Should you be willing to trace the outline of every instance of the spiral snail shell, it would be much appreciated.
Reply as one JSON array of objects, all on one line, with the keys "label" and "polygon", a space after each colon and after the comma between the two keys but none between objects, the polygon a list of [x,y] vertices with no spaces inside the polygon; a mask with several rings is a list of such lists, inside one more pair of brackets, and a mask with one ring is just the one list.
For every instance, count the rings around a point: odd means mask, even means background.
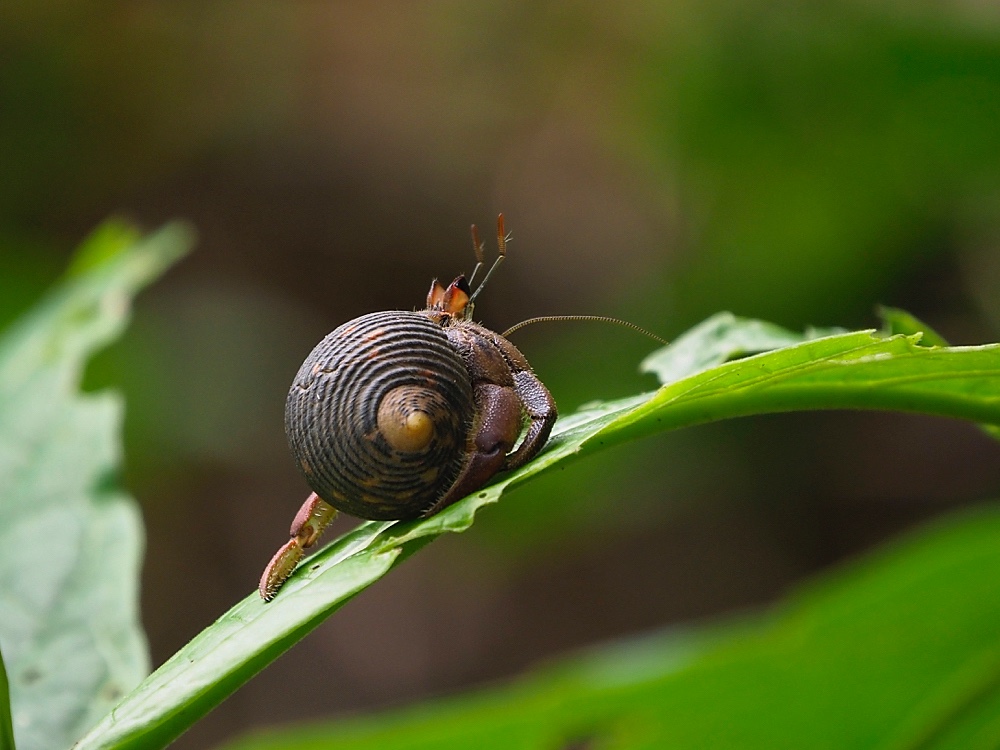
[{"label": "spiral snail shell", "polygon": [[[347,322],[325,337],[305,360],[295,378],[286,403],[286,430],[293,455],[313,492],[300,509],[291,527],[289,541],[276,553],[262,575],[259,590],[265,601],[274,597],[308,547],[314,544],[339,510],[358,517],[377,520],[408,519],[435,513],[478,489],[499,471],[517,468],[535,456],[547,440],[557,415],[555,402],[520,352],[506,338],[472,321],[473,301],[490,276],[489,272],[474,293],[462,275],[446,287],[433,281],[424,310],[375,312]],[[503,260],[507,239],[500,214],[497,236],[500,253],[490,272]],[[481,265],[483,251],[473,226],[473,242]]]},{"label": "spiral snail shell", "polygon": [[321,341],[303,363],[293,383],[286,403],[286,430],[291,451],[313,491],[331,505],[353,516],[382,520],[414,518],[429,507],[455,481],[466,459],[466,436],[473,422],[475,407],[472,382],[462,360],[442,328],[423,314],[403,311],[369,313],[339,327]]}]

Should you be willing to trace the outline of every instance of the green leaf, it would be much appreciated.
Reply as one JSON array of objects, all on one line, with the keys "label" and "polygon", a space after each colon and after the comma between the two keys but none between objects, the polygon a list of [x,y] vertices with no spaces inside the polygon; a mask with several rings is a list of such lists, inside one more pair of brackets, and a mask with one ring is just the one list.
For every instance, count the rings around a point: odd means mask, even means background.
[{"label": "green leaf", "polygon": [[101,228],[83,247],[84,259],[47,298],[0,336],[0,645],[7,660],[14,725],[21,750],[65,748],[82,735],[149,672],[148,655],[137,612],[142,530],[137,506],[117,487],[116,475],[120,461],[121,398],[111,392],[80,394],[79,384],[88,356],[118,336],[127,322],[132,297],[184,253],[192,240],[187,229],[172,225],[142,241],[125,225],[111,224]]},{"label": "green leaf", "polygon": [[0,750],[15,750],[15,746],[10,705],[9,685],[2,655],[0,652]]},{"label": "green leaf", "polygon": [[[546,449],[530,464],[435,515],[417,522],[367,522],[306,561],[270,604],[265,604],[253,593],[176,654],[84,738],[78,749],[163,747],[316,625],[350,597],[379,578],[410,553],[443,533],[468,529],[480,508],[497,502],[504,491],[557,463],[602,447],[662,430],[733,416],[804,409],[843,408],[898,409],[1000,423],[1000,345],[927,349],[905,336],[880,337],[869,330],[817,338],[700,371],[648,394],[593,406],[558,421]],[[777,330],[753,321],[731,321],[727,339],[783,338]],[[718,340],[715,326],[706,326],[704,336]],[[664,369],[677,372],[669,363]]]},{"label": "green leaf", "polygon": [[884,322],[887,333],[892,334],[921,334],[920,343],[926,346],[948,346],[948,342],[938,333],[934,329],[905,310],[884,306],[880,306],[877,311]]},{"label": "green leaf", "polygon": [[[901,334],[916,335],[918,342],[925,346],[948,347],[948,341],[938,333],[934,329],[905,310],[890,307],[880,306],[877,310],[885,325],[885,329],[888,334]],[[994,439],[1000,440],[1000,425],[992,424],[979,424],[980,428]]]},{"label": "green leaf", "polygon": [[546,747],[814,749],[995,747],[1000,714],[1000,508],[994,506],[941,521],[858,562],[824,577],[766,615],[700,632],[670,631],[597,650],[498,689],[364,719],[267,733],[230,744],[226,750],[308,750],[331,747],[355,750]]},{"label": "green leaf", "polygon": [[739,318],[728,312],[720,312],[680,336],[669,346],[654,352],[641,363],[640,371],[655,374],[663,385],[697,373],[737,357],[782,348],[813,339],[844,332],[843,329],[809,329],[803,334],[792,332],[773,324],[762,321]]}]

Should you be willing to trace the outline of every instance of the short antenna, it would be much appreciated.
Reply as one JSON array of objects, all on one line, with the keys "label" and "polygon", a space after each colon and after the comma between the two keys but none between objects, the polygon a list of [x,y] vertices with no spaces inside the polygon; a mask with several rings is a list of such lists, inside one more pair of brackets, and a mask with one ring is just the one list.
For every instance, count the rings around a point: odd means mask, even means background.
[{"label": "short antenna", "polygon": [[[472,294],[469,300],[470,306],[482,290],[493,273],[504,259],[506,255],[506,246],[510,239],[510,235],[506,234],[504,228],[504,215],[500,213],[497,220],[497,242],[499,255],[487,273],[483,280]],[[478,232],[473,224],[473,231],[474,243],[478,243]],[[477,245],[477,257],[481,257],[482,249],[482,245]]]},{"label": "short antenna", "polygon": [[524,327],[538,322],[575,321],[604,322],[619,325],[642,334],[664,345],[669,345],[668,341],[630,322],[611,317],[586,315],[559,315],[557,316],[545,316],[528,319],[519,323],[503,332],[502,336],[505,338]]}]

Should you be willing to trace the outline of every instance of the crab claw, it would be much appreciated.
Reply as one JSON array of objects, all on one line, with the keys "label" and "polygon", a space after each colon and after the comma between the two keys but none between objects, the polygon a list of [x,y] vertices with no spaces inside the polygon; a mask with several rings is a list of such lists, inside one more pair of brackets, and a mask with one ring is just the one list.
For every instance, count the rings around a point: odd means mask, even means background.
[{"label": "crab claw", "polygon": [[314,544],[337,515],[337,511],[312,492],[296,514],[290,530],[290,540],[278,550],[264,570],[259,583],[259,592],[264,601],[271,601],[291,574],[303,556],[305,550]]},{"label": "crab claw", "polygon": [[259,583],[259,594],[265,602],[271,601],[283,584],[291,574],[304,554],[304,550],[298,540],[293,538],[279,549],[265,569]]}]

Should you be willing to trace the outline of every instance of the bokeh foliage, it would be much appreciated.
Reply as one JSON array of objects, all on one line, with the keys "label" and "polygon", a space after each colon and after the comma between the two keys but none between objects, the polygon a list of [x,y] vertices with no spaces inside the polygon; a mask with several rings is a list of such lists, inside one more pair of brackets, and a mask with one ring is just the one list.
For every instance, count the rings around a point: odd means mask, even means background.
[{"label": "bokeh foliage", "polygon": [[646,109],[651,154],[675,164],[700,250],[677,283],[677,311],[698,319],[724,306],[769,319],[806,324],[820,312],[840,318],[863,316],[908,268],[946,250],[991,219],[1000,182],[1000,146],[995,125],[1000,117],[1000,47],[994,25],[941,17],[926,7],[906,13],[888,4],[843,2],[816,4],[784,1],[776,4],[728,3],[700,12],[697,34],[652,47],[637,68],[633,94]]},{"label": "bokeh foliage", "polygon": [[[138,581],[143,545],[142,525],[135,503],[118,485],[123,404],[118,393],[79,393],[83,367],[94,351],[120,335],[128,318],[132,296],[184,253],[190,242],[189,232],[176,225],[144,240],[130,227],[108,223],[85,243],[62,284],[0,337],[0,643],[11,687],[11,707],[19,747],[28,750],[69,747],[149,672],[149,658],[138,611]],[[6,679],[1,693],[0,740],[7,737]]]},{"label": "bokeh foliage", "polygon": [[[670,339],[721,308],[800,330],[810,324],[868,328],[876,302],[906,307],[957,343],[995,341],[1000,330],[1000,142],[995,135],[1000,95],[1000,20],[990,3],[745,1],[598,3],[275,4],[266,2],[82,3],[13,0],[0,8],[0,327],[26,308],[64,269],[70,246],[109,213],[123,211],[152,226],[174,215],[191,216],[205,235],[202,252],[148,298],[123,346],[106,351],[88,371],[88,387],[121,386],[126,396],[127,479],[151,519],[150,593],[143,605],[157,662],[165,658],[244,592],[287,523],[302,490],[283,450],[280,407],[287,384],[309,346],[337,324],[361,312],[417,305],[429,278],[468,269],[467,225],[505,211],[515,234],[511,257],[477,310],[497,330],[530,315],[601,312],[630,318]],[[214,712],[222,727],[190,744],[201,747],[267,707],[285,719],[405,700],[507,673],[559,647],[774,597],[792,579],[870,543],[898,525],[1000,492],[993,452],[945,423],[830,420],[742,420],[636,442],[521,486],[450,549],[476,586],[451,604],[474,612],[462,625],[498,624],[449,662],[427,645],[449,638],[450,612],[420,611],[407,636],[345,670],[344,652],[367,653],[342,630],[327,629],[310,640],[316,671],[258,690],[256,706]],[[583,570],[621,576],[629,550],[671,544],[661,531],[690,535],[677,518],[731,517],[747,511],[764,520],[779,578],[756,590],[743,569],[732,573],[729,592],[713,576],[728,563],[726,556],[665,571],[652,564],[631,589],[632,601],[651,602],[653,590],[700,604],[616,619],[615,630],[581,622],[538,646],[532,619],[519,635],[502,630],[525,582],[559,579],[558,590],[612,611]],[[654,388],[653,378],[632,371],[652,346],[619,331],[570,326],[527,329],[516,339],[563,409]],[[355,629],[370,640],[407,616],[416,597],[404,594]],[[710,550],[753,536],[750,529],[727,540],[691,535],[690,545]],[[427,663],[421,678],[402,679],[395,648],[407,665]],[[474,614],[484,599],[508,589],[491,616]],[[565,605],[555,589],[544,597],[546,613]],[[426,585],[446,590],[450,568]]]}]

